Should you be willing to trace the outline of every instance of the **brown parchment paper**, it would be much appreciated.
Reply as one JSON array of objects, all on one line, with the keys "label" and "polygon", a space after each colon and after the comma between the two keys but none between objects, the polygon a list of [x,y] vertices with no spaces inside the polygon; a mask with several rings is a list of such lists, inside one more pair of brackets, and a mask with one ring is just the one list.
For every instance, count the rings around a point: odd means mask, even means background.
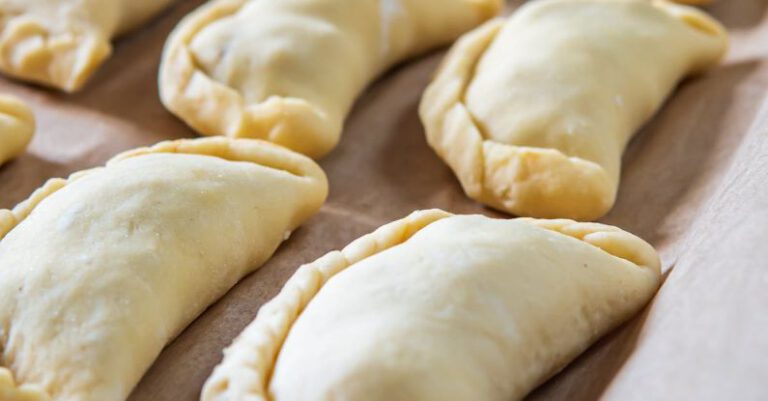
[{"label": "brown parchment paper", "polygon": [[[657,296],[641,315],[604,338],[563,371],[532,394],[529,400],[768,400],[768,60],[768,0],[718,0],[707,9],[728,27],[733,41],[727,62],[704,76],[684,82],[662,110],[635,138],[625,156],[622,183],[616,207],[603,221],[636,233],[656,245],[664,259],[665,282]],[[329,176],[332,194],[320,213],[297,231],[260,270],[249,276],[201,316],[165,349],[130,397],[131,401],[197,401],[202,383],[221,358],[221,351],[254,318],[259,307],[273,296],[300,264],[309,262],[388,221],[402,217],[415,209],[438,207],[454,212],[501,216],[466,199],[452,174],[427,146],[417,112],[418,99],[443,54],[439,51],[395,68],[377,81],[361,96],[347,122],[341,145],[320,163]],[[30,103],[38,119],[39,130],[27,154],[0,168],[0,207],[12,207],[50,177],[65,176],[76,170],[100,165],[119,151],[168,139],[194,136],[193,132],[166,112],[158,100],[156,77],[160,54],[167,34],[180,19],[203,1],[181,1],[143,28],[118,41],[114,54],[80,94],[67,95],[0,79],[0,92],[15,93]],[[510,11],[521,1],[510,1]]]}]

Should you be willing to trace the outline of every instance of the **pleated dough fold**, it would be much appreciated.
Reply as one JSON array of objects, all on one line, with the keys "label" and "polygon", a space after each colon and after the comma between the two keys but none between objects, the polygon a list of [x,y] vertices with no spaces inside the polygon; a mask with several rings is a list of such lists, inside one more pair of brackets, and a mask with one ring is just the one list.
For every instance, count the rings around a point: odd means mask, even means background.
[{"label": "pleated dough fold", "polygon": [[75,174],[67,180],[54,179],[12,211],[0,211],[0,234],[8,232],[0,242],[0,358],[0,398],[4,401],[123,401],[165,345],[204,310],[244,276],[264,263],[288,234],[319,209],[328,191],[324,173],[310,158],[263,141],[211,138],[164,143],[119,155],[104,167]]},{"label": "pleated dough fold", "polygon": [[0,71],[10,76],[70,92],[80,89],[95,70],[112,52],[111,41],[114,37],[139,25],[175,0],[0,0]]},{"label": "pleated dough fold", "polygon": [[24,151],[31,140],[35,130],[35,121],[34,116],[30,108],[20,100],[10,95],[0,95],[0,165],[17,156]]},{"label": "pleated dough fold", "polygon": [[185,18],[174,31],[167,42],[160,71],[159,85],[162,101],[168,109],[201,134],[261,138],[277,143],[316,158],[328,153],[339,140],[344,120],[355,98],[372,79],[392,65],[437,46],[444,45],[498,13],[503,5],[501,0],[289,0],[272,1],[241,0],[215,0],[201,7]]},{"label": "pleated dough fold", "polygon": [[468,196],[492,207],[522,216],[592,220],[606,214],[614,204],[619,182],[621,157],[628,140],[655,112],[682,77],[702,71],[718,62],[727,48],[727,36],[722,26],[699,10],[661,0],[542,0],[526,4],[508,20],[494,20],[461,38],[451,50],[422,98],[420,113],[429,143],[454,172]]},{"label": "pleated dough fold", "polygon": [[439,210],[416,212],[401,220],[386,225],[346,246],[300,268],[274,299],[262,307],[256,318],[225,352],[225,358],[205,384],[202,396],[203,401],[306,401],[329,400],[403,401],[507,401],[518,399],[566,365],[598,338],[636,313],[652,297],[660,282],[659,258],[654,249],[644,241],[617,228],[595,223],[579,223],[569,220],[495,219],[479,216],[454,216]]}]

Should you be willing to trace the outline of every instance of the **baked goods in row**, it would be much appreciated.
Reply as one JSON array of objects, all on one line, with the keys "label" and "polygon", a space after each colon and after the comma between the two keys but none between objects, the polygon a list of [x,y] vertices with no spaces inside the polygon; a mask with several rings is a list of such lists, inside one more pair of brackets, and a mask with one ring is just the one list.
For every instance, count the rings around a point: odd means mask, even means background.
[{"label": "baked goods in row", "polygon": [[267,401],[364,400],[374,401],[517,400],[562,368],[598,338],[636,313],[648,302],[660,284],[659,257],[651,246],[637,237],[611,226],[565,220],[495,219],[479,216],[454,216],[439,210],[417,212],[356,240],[341,251],[334,251],[299,269],[273,300],[263,306],[255,319],[225,352],[225,357],[204,386],[202,401]]},{"label": "baked goods in row", "polygon": [[593,221],[608,212],[614,203],[618,189],[622,153],[631,137],[651,117],[682,78],[701,72],[718,63],[727,48],[727,34],[719,23],[697,9],[660,0],[541,0],[525,4],[509,18],[493,20],[461,38],[450,51],[422,99],[420,113],[429,143],[454,172],[468,196],[487,205],[516,215],[539,217],[563,217]]},{"label": "baked goods in row", "polygon": [[[203,389],[202,400],[308,401],[333,397],[358,400],[517,400],[564,367],[595,340],[639,311],[660,285],[659,257],[649,244],[615,227],[569,220],[494,219],[429,210],[396,221],[301,268],[234,343]],[[0,300],[0,346],[0,401],[86,400],[122,401],[168,342],[241,278],[265,262],[289,233],[320,208],[328,192],[325,174],[311,159],[265,141],[219,138],[167,142],[122,154],[100,168],[53,180],[13,210],[0,210]],[[455,171],[470,196],[514,214],[595,219],[612,207],[618,185],[621,153],[630,138],[684,75],[704,70],[719,60],[727,44],[722,27],[699,11],[660,0],[538,0],[505,21],[492,21],[464,38],[452,50],[425,97],[421,109],[430,143]],[[165,105],[202,133],[265,138],[318,158],[334,147],[353,99],[371,79],[394,63],[448,41],[500,11],[500,1],[463,1],[217,0],[202,7],[180,24],[166,47],[160,85]],[[107,34],[101,45],[67,50],[90,57],[58,70],[69,57],[39,56],[53,73],[62,88],[75,89],[98,62],[92,51],[110,40]]]},{"label": "baked goods in row", "polygon": [[460,35],[500,12],[502,0],[295,0],[266,1],[248,0],[216,0],[204,5],[186,17],[169,37],[164,51],[159,80],[160,94],[165,106],[201,134],[267,139],[318,159],[329,151],[338,143],[344,121],[355,98],[378,75],[393,65],[432,48],[450,43]]},{"label": "baked goods in row", "polygon": [[327,194],[326,176],[310,158],[263,141],[208,138],[161,143],[153,147],[127,152],[113,159],[104,167],[78,173],[67,179],[54,179],[12,211],[0,210],[0,259],[0,398],[6,401],[80,400],[124,401],[165,345],[241,278],[263,264],[290,233],[319,209]]}]

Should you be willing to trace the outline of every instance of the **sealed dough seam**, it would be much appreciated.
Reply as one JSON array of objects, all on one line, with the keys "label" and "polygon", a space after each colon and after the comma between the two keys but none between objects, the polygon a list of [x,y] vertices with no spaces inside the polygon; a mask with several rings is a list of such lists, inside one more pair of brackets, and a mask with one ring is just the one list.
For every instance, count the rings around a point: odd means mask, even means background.
[{"label": "sealed dough seam", "polygon": [[112,52],[112,47],[108,40],[95,33],[86,31],[53,33],[36,21],[21,17],[15,17],[8,21],[0,36],[0,69],[10,76],[56,87],[69,92],[73,92],[81,88],[87,79],[94,71]]},{"label": "sealed dough seam", "polygon": [[205,401],[212,401],[220,399],[226,395],[225,399],[246,399],[257,401],[270,401],[268,386],[273,367],[282,346],[293,324],[306,306],[328,280],[348,267],[385,250],[401,244],[426,226],[451,215],[450,213],[436,209],[414,212],[405,218],[387,224],[347,245],[343,250],[330,252],[314,262],[300,267],[274,299],[263,306],[252,324],[248,326],[225,352],[224,362],[216,368],[204,386],[201,399]]},{"label": "sealed dough seam", "polygon": [[[600,216],[610,207],[616,195],[607,172],[596,163],[577,157],[571,157],[555,149],[509,145],[490,140],[464,103],[465,93],[477,64],[504,24],[504,19],[495,19],[461,38],[446,57],[433,82],[424,94],[420,112],[425,125],[428,142],[453,170],[468,196],[501,210],[513,211],[517,214],[548,218],[567,216],[578,220],[589,220]],[[555,211],[548,215],[537,215],[536,211],[542,210],[541,204],[549,205],[543,209]],[[593,209],[585,210],[583,205],[597,205]]]},{"label": "sealed dough seam", "polygon": [[[147,148],[140,148],[121,153],[107,162],[107,166],[129,158],[150,154],[165,153],[175,153],[205,155],[232,161],[250,162],[261,166],[290,174],[316,184],[318,191],[326,185],[327,179],[324,172],[308,159],[290,150],[268,142],[255,140],[248,140],[238,141],[236,145],[231,139],[219,137],[194,140],[184,140],[166,141]],[[38,189],[26,200],[17,205],[13,210],[0,209],[0,240],[29,215],[40,202],[66,185],[100,168],[73,173],[68,179],[57,178],[51,179]]]},{"label": "sealed dough seam", "polygon": [[544,219],[523,218],[519,219],[533,225],[580,240],[598,248],[615,257],[623,259],[639,267],[649,268],[660,274],[660,260],[654,248],[644,240],[630,233],[613,226],[597,223],[587,223],[566,219],[554,219],[548,220]]},{"label": "sealed dough seam", "polygon": [[[69,179],[55,178],[48,180],[45,184],[33,192],[31,196],[19,204],[11,210],[4,209],[0,209],[0,241],[16,226],[27,217],[40,202],[66,185]],[[3,394],[1,390],[0,394]]]},{"label": "sealed dough seam", "polygon": [[25,200],[15,206],[12,210],[0,209],[0,241],[16,226],[29,216],[32,212],[42,201],[68,184],[73,182],[91,173],[101,169],[101,167],[79,171],[72,174],[67,178],[53,178],[46,181],[42,186],[37,189]]},{"label": "sealed dough seam", "polygon": [[235,14],[246,2],[242,0],[217,0],[204,5],[187,16],[168,39],[160,72],[160,90],[161,100],[168,109],[197,131],[205,135],[223,135],[235,138],[241,137],[263,139],[285,146],[314,158],[319,158],[332,149],[338,139],[338,133],[342,127],[336,127],[322,110],[302,99],[289,97],[271,96],[262,102],[249,105],[240,93],[230,87],[215,80],[200,68],[188,46],[195,36],[212,22]]},{"label": "sealed dough seam", "polygon": [[[287,148],[267,141],[252,139],[233,139],[225,137],[212,137],[193,140],[178,140],[161,142],[151,147],[135,149],[119,154],[108,162],[106,166],[130,158],[148,154],[167,153],[177,153],[201,155],[215,157],[234,162],[244,162],[253,163],[265,168],[271,169],[280,173],[289,174],[308,183],[314,192],[321,192],[321,198],[327,197],[327,178],[322,168],[306,157]],[[303,221],[311,216],[302,214],[297,216],[297,221]]]},{"label": "sealed dough seam", "polygon": [[706,5],[712,3],[712,0],[672,0],[678,3],[690,5]]},{"label": "sealed dough seam", "polygon": [[326,179],[323,172],[310,161],[303,156],[291,150],[267,141],[259,140],[244,140],[236,142],[232,139],[221,137],[211,137],[194,140],[196,141],[180,140],[164,141],[150,147],[136,149],[124,152],[112,158],[106,165],[119,162],[128,158],[150,154],[165,153],[177,153],[203,155],[217,157],[225,160],[237,162],[248,162],[288,173],[298,177],[320,180]]}]

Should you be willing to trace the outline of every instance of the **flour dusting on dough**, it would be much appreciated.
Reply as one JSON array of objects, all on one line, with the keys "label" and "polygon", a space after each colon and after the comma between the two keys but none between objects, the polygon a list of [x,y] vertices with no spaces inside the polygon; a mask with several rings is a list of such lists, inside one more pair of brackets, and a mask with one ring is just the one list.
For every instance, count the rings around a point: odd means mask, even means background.
[{"label": "flour dusting on dough", "polygon": [[392,28],[396,19],[405,15],[405,11],[399,0],[380,0],[379,3],[380,12],[381,32],[380,41],[381,39],[381,56],[384,57],[389,53],[389,48],[390,36],[392,32]]}]

